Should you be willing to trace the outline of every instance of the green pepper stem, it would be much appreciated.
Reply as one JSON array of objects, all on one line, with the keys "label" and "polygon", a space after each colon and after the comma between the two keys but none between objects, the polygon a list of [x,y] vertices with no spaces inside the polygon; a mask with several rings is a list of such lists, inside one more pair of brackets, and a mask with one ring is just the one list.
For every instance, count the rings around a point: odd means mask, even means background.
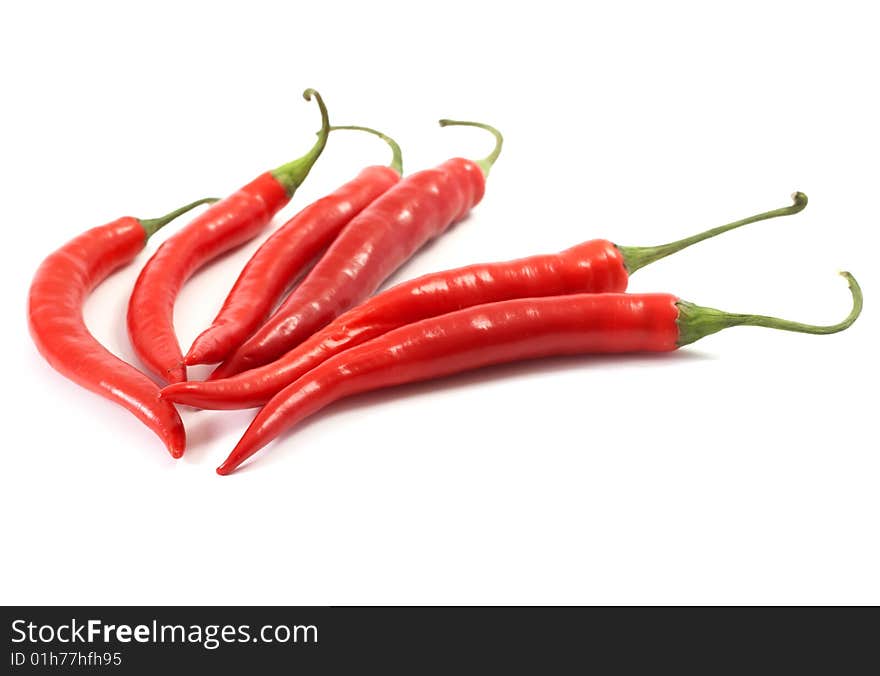
[{"label": "green pepper stem", "polygon": [[482,170],[485,176],[488,177],[490,170],[500,154],[503,143],[503,136],[497,129],[487,124],[478,122],[441,119],[439,123],[441,127],[452,126],[470,126],[480,128],[490,132],[494,135],[496,143],[492,152],[486,157],[475,162]]},{"label": "green pepper stem", "polygon": [[803,210],[807,206],[808,198],[803,192],[796,192],[792,195],[793,205],[765,212],[705,231],[677,241],[658,246],[642,247],[631,247],[621,246],[617,247],[623,256],[625,267],[630,274],[654,262],[688,247],[694,244],[752,223],[773,218],[795,214]]},{"label": "green pepper stem", "polygon": [[330,127],[330,131],[343,130],[354,130],[366,132],[375,135],[387,143],[390,147],[392,151],[392,160],[389,167],[401,175],[403,174],[402,153],[400,146],[395,140],[381,132],[371,128],[357,125],[334,125]]},{"label": "green pepper stem", "polygon": [[300,185],[304,182],[315,162],[324,150],[330,130],[330,125],[328,111],[320,94],[312,88],[304,90],[303,96],[305,100],[310,101],[314,97],[320,110],[321,116],[321,128],[318,134],[318,138],[313,147],[303,156],[279,167],[271,172],[275,179],[284,186],[288,194],[292,196]]},{"label": "green pepper stem", "polygon": [[217,202],[219,198],[202,198],[179,208],[159,218],[147,219],[138,219],[145,231],[147,240],[161,228],[183,214],[198,206]]},{"label": "green pepper stem", "polygon": [[848,272],[839,273],[847,280],[853,301],[852,309],[847,317],[839,323],[825,326],[806,324],[768,316],[759,315],[727,313],[716,309],[698,306],[685,301],[678,301],[679,316],[677,321],[679,332],[678,347],[692,343],[704,337],[733,326],[757,326],[780,330],[819,335],[836,333],[845,330],[854,323],[861,313],[863,305],[863,298],[861,290],[855,278]]}]

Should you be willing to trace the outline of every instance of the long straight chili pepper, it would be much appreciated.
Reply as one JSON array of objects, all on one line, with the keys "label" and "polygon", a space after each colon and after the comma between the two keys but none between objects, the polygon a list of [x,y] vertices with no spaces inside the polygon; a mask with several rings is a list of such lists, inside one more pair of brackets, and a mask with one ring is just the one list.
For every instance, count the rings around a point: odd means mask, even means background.
[{"label": "long straight chili pepper", "polygon": [[211,326],[197,337],[183,361],[187,365],[218,362],[226,358],[266,320],[277,302],[311,260],[331,243],[345,226],[370,203],[400,180],[402,172],[402,158],[400,148],[393,139],[373,129],[353,126],[335,127],[330,130],[354,129],[374,134],[387,142],[392,150],[392,163],[388,166],[371,166],[362,170],[355,178],[328,195],[307,206],[276,231],[257,251],[244,268]]},{"label": "long straight chili pepper", "polygon": [[327,360],[280,392],[261,410],[228,458],[216,471],[226,475],[282,432],[337,400],[359,393],[396,385],[432,379],[495,364],[556,355],[671,351],[728,327],[748,325],[805,333],[828,334],[849,328],[862,311],[862,294],[855,279],[848,273],[840,273],[848,280],[854,307],[846,319],[832,326],[815,326],[761,315],[733,314],[688,303],[670,294],[583,294],[555,297],[517,299],[472,307],[407,325]]},{"label": "long straight chili pepper", "polygon": [[87,295],[114,270],[132,261],[144,247],[148,238],[165,224],[196,206],[217,200],[202,199],[180,208],[161,218],[146,220],[124,217],[82,233],[48,256],[38,268],[30,288],[28,300],[28,316],[30,332],[39,351],[54,369],[72,381],[128,409],[161,438],[174,458],[181,457],[185,447],[185,431],[178,413],[170,402],[159,399],[159,388],[150,378],[112,354],[95,339],[83,322],[82,307]]},{"label": "long straight chili pepper", "polygon": [[492,132],[497,142],[490,156],[476,162],[460,158],[449,159],[438,167],[407,176],[373,202],[352,220],[308,275],[264,325],[212,374],[212,379],[228,376],[273,361],[320,329],[340,314],[370,296],[381,283],[428,241],[438,236],[467,213],[482,199],[489,170],[500,153],[503,140],[497,129],[481,123],[440,120],[441,126],[458,125],[476,126]]},{"label": "long straight chili pepper", "polygon": [[310,151],[298,159],[262,175],[216,204],[161,246],[144,267],[135,285],[128,307],[128,332],[136,354],[147,367],[167,382],[181,382],[187,378],[181,350],[173,328],[173,313],[175,301],[181,287],[198,269],[221,254],[253,238],[267,226],[272,218],[292,197],[325,147],[330,125],[327,110],[321,97],[314,89],[304,91],[305,100],[315,99],[321,111],[322,127],[318,139]]},{"label": "long straight chili pepper", "polygon": [[224,379],[174,384],[164,389],[161,395],[177,402],[205,408],[244,408],[261,405],[284,387],[330,357],[406,324],[476,305],[517,298],[568,295],[576,293],[621,292],[626,289],[629,273],[696,243],[750,223],[800,212],[807,204],[806,194],[794,193],[792,205],[746,218],[664,245],[652,247],[619,247],[607,240],[591,240],[555,254],[534,256],[506,262],[480,264],[429,274],[400,284],[375,296],[344,314],[274,362]]}]

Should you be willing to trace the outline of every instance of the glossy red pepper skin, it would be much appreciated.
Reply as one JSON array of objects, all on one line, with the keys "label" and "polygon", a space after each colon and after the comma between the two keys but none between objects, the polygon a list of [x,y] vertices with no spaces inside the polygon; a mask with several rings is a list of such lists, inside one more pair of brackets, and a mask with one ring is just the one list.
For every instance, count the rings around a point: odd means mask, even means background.
[{"label": "glossy red pepper skin", "polygon": [[828,335],[846,330],[858,319],[863,308],[863,293],[851,272],[840,272],[848,283],[853,302],[849,313],[842,321],[828,325],[815,325],[764,315],[731,313],[690,303],[669,294],[638,294],[604,293],[517,299],[475,306],[406,325],[341,353],[321,363],[273,397],[258,414],[229,457],[217,470],[219,474],[228,474],[279,434],[335,401],[359,393],[401,384],[422,381],[501,363],[559,355],[672,351],[730,327],[755,326],[803,334]]},{"label": "glossy red pepper skin", "polygon": [[556,355],[670,351],[676,349],[679,337],[677,297],[667,294],[624,294],[609,293],[518,299],[477,306],[424,320],[396,329],[323,362],[273,397],[258,414],[229,457],[216,471],[226,475],[284,431],[337,400],[366,391],[441,377],[490,365]]},{"label": "glossy red pepper skin", "polygon": [[136,354],[147,367],[166,382],[180,382],[186,379],[183,357],[173,326],[174,303],[182,285],[204,264],[256,236],[268,225],[272,218],[290,199],[290,193],[270,172],[266,172],[233,194],[212,206],[175,235],[164,242],[145,266],[137,280],[128,307],[128,332]]},{"label": "glossy red pepper skin", "polygon": [[485,189],[485,176],[476,162],[454,157],[436,168],[407,176],[373,202],[351,221],[304,280],[264,325],[212,374],[211,379],[221,378],[274,361],[345,311],[371,295],[379,285],[429,240],[440,235],[451,225],[462,218],[482,199]]},{"label": "glossy red pepper skin", "polygon": [[605,239],[591,240],[555,254],[533,256],[507,262],[479,264],[431,274],[399,284],[345,313],[273,363],[224,379],[174,385],[162,391],[164,396],[178,402],[206,408],[243,408],[262,405],[277,392],[323,361],[345,350],[409,323],[476,305],[518,298],[624,291],[632,272],[700,242],[752,223],[800,212],[808,204],[806,194],[794,193],[792,205],[760,213],[665,244],[647,247],[620,247]]},{"label": "glossy red pepper skin", "polygon": [[330,129],[329,114],[320,94],[312,88],[302,92],[306,100],[315,100],[321,112],[321,129],[313,146],[305,155],[261,175],[230,196],[215,205],[181,232],[164,243],[143,269],[136,283],[129,303],[128,316],[128,330],[135,352],[150,369],[166,382],[180,382],[186,379],[186,370],[173,325],[174,303],[180,288],[193,273],[208,261],[256,236],[268,225],[274,215],[288,203],[323,151]]},{"label": "glossy red pepper skin", "polygon": [[270,314],[273,308],[305,266],[334,241],[342,229],[369,204],[400,180],[398,172],[388,166],[373,166],[365,169],[354,179],[303,209],[275,232],[257,251],[244,268],[211,326],[198,336],[184,359],[185,364],[216,363],[226,358],[261,326]]},{"label": "glossy red pepper skin", "polygon": [[144,247],[147,235],[140,221],[131,217],[125,217],[81,234],[47,257],[37,271],[30,288],[28,314],[30,331],[37,348],[53,368],[74,382],[126,408],[157,434],[165,444],[173,457],[181,457],[185,447],[185,431],[178,413],[170,402],[159,399],[159,388],[150,378],[112,354],[95,339],[85,326],[82,315],[82,305],[91,290],[116,269],[132,261]]},{"label": "glossy red pepper skin", "polygon": [[557,296],[580,293],[621,292],[626,291],[628,276],[623,254],[611,241],[591,240],[554,254],[533,256],[512,261],[477,264],[430,274],[398,284],[345,313],[274,362],[224,379],[176,384],[164,389],[162,395],[176,402],[209,409],[227,409],[261,406],[279,391],[322,362],[339,353],[407,324],[477,305],[519,298]]}]

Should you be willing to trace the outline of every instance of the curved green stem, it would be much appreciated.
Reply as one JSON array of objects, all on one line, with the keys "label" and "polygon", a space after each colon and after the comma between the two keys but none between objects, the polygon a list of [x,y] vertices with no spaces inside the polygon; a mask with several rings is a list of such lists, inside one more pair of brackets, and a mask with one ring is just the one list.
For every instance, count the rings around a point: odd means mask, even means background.
[{"label": "curved green stem", "polygon": [[862,292],[855,278],[848,272],[839,273],[847,280],[853,301],[851,312],[844,320],[836,324],[824,326],[807,324],[761,315],[727,313],[716,309],[703,307],[684,301],[678,301],[679,316],[677,321],[679,332],[678,347],[692,343],[699,339],[730,327],[747,325],[808,334],[830,334],[845,330],[854,323],[862,311],[863,303]]},{"label": "curved green stem", "polygon": [[179,208],[161,217],[152,219],[138,219],[145,231],[147,240],[161,228],[183,214],[198,206],[217,202],[219,198],[202,198]]},{"label": "curved green stem", "polygon": [[792,195],[793,205],[769,211],[711,229],[695,235],[673,242],[662,245],[647,247],[634,247],[616,246],[623,256],[625,267],[630,275],[639,269],[697,243],[751,223],[783,216],[792,215],[802,211],[807,205],[808,199],[804,193],[797,192]]},{"label": "curved green stem", "polygon": [[440,119],[439,123],[441,127],[452,126],[470,126],[480,128],[490,132],[494,135],[496,143],[492,152],[486,157],[480,160],[475,161],[483,171],[484,175],[488,177],[491,168],[500,154],[503,143],[503,136],[496,128],[484,123],[468,121],[461,121],[446,119]]},{"label": "curved green stem", "polygon": [[302,95],[308,102],[314,97],[319,107],[321,115],[321,129],[318,134],[318,138],[313,147],[303,156],[279,167],[271,172],[275,179],[284,186],[289,195],[293,195],[298,187],[303,183],[315,162],[321,154],[326,144],[330,129],[329,115],[323,100],[319,93],[313,89],[306,89]]},{"label": "curved green stem", "polygon": [[330,127],[330,131],[343,130],[354,130],[366,132],[374,135],[380,138],[388,144],[392,151],[392,160],[389,166],[399,174],[403,175],[402,152],[400,146],[395,140],[381,132],[371,128],[357,125],[335,125]]}]

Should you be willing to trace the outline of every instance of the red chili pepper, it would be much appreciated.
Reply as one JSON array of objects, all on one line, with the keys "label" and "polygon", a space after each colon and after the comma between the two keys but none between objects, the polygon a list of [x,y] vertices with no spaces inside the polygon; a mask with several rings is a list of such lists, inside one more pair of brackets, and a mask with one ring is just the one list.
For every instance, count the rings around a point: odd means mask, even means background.
[{"label": "red chili pepper", "polygon": [[622,247],[604,239],[588,241],[556,254],[534,256],[507,262],[474,265],[430,274],[399,284],[345,313],[276,361],[225,379],[174,384],[164,389],[161,395],[176,402],[204,408],[244,408],[262,405],[284,387],[330,357],[404,325],[471,306],[517,298],[555,296],[579,293],[620,292],[626,290],[629,274],[651,263],[696,243],[750,223],[799,212],[807,205],[807,196],[795,192],[793,205],[753,216],[668,244],[652,247]]},{"label": "red chili pepper", "polygon": [[369,204],[399,181],[402,173],[401,150],[394,140],[376,130],[354,126],[333,126],[331,130],[356,129],[377,135],[391,145],[393,156],[391,166],[370,166],[361,171],[358,176],[330,194],[307,206],[276,231],[257,251],[244,268],[211,326],[197,337],[183,361],[187,365],[218,362],[226,358],[265,322],[275,305],[310,261],[331,243],[348,223]]},{"label": "red chili pepper", "polygon": [[556,355],[670,351],[728,327],[748,325],[813,334],[835,333],[851,326],[862,310],[862,294],[855,279],[848,273],[841,273],[849,282],[854,306],[846,320],[831,326],[815,326],[765,316],[734,314],[695,305],[668,294],[585,294],[540,298],[523,298],[472,307],[404,326],[327,360],[280,392],[260,411],[231,454],[216,471],[226,475],[282,432],[337,400],[355,394],[396,385],[432,379],[495,364]]},{"label": "red chili pepper", "polygon": [[136,354],[147,367],[167,382],[181,382],[187,378],[181,350],[173,328],[173,313],[175,301],[181,287],[198,269],[221,254],[253,238],[267,226],[274,215],[287,203],[304,180],[325,146],[330,125],[326,108],[320,94],[309,88],[303,93],[306,100],[316,99],[322,115],[322,127],[318,140],[310,151],[300,158],[262,175],[216,204],[161,246],[144,267],[135,285],[128,307],[128,332]]},{"label": "red chili pepper", "polygon": [[382,282],[429,240],[440,235],[452,224],[459,220],[482,199],[485,187],[485,178],[501,150],[502,136],[496,129],[480,123],[441,120],[441,126],[456,125],[476,126],[490,131],[496,138],[496,148],[486,159],[476,162],[460,158],[451,159],[436,168],[419,172],[406,177],[372,203],[351,221],[304,280],[264,325],[212,374],[211,379],[225,377],[273,361],[334,319],[372,294]]},{"label": "red chili pepper", "polygon": [[28,312],[30,332],[39,351],[53,368],[72,381],[128,409],[160,437],[173,457],[181,457],[185,447],[185,431],[179,415],[171,403],[159,399],[159,388],[150,378],[112,354],[95,339],[85,326],[82,315],[82,306],[88,294],[114,270],[132,261],[144,247],[148,238],[161,227],[180,215],[199,205],[217,200],[202,199],[176,210],[159,219],[141,220],[131,217],[124,217],[82,233],[48,256],[38,268],[29,291]]}]

